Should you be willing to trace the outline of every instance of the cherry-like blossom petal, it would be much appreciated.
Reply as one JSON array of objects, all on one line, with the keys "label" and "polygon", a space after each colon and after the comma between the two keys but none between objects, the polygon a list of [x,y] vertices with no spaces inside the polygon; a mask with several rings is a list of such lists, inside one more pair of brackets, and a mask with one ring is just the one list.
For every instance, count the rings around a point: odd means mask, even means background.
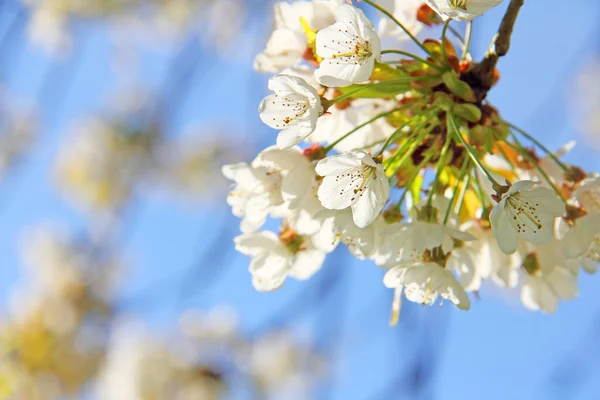
[{"label": "cherry-like blossom petal", "polygon": [[374,68],[375,62],[381,58],[380,40],[372,24],[360,9],[349,5],[342,5],[335,11],[336,23],[318,32],[316,39],[316,50],[318,55],[323,58],[319,68],[315,73],[318,82],[326,86],[335,87],[342,87],[367,81],[370,77]]}]

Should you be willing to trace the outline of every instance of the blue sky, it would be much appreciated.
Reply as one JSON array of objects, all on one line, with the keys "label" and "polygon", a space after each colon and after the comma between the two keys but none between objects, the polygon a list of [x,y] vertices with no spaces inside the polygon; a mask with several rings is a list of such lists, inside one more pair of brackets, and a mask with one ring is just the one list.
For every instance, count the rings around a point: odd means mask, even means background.
[{"label": "blue sky", "polygon": [[[300,337],[311,338],[319,349],[335,357],[329,385],[320,391],[320,398],[347,399],[552,399],[596,399],[600,387],[594,355],[598,352],[591,332],[600,317],[600,295],[598,277],[582,275],[578,299],[561,304],[556,314],[550,316],[528,312],[520,306],[517,293],[503,294],[490,285],[481,291],[481,301],[474,301],[470,312],[457,311],[447,304],[441,308],[405,307],[399,327],[391,329],[387,324],[391,295],[381,284],[382,272],[369,263],[352,260],[342,248],[329,257],[323,270],[309,282],[288,282],[280,292],[260,295],[253,290],[247,270],[248,260],[233,253],[231,238],[237,233],[237,221],[223,205],[207,211],[207,204],[181,207],[163,195],[144,197],[136,207],[135,224],[124,250],[133,264],[121,302],[128,311],[137,313],[157,329],[168,329],[176,319],[179,311],[189,307],[207,308],[226,303],[238,309],[245,330],[250,334],[270,322],[274,312],[289,317]],[[101,26],[77,26],[78,45],[73,57],[52,68],[43,54],[27,45],[17,52],[6,77],[6,86],[20,98],[35,97],[47,68],[58,70],[52,87],[42,98],[41,133],[32,152],[14,174],[0,184],[0,296],[4,304],[21,271],[18,247],[22,228],[37,226],[41,222],[58,222],[79,229],[86,220],[54,191],[50,168],[69,125],[84,115],[108,108],[110,95],[123,88],[123,84],[108,67],[113,48]],[[575,73],[599,47],[597,21],[600,11],[600,3],[592,0],[527,1],[518,22],[509,55],[500,61],[501,80],[489,97],[506,118],[543,140],[552,149],[579,135],[565,111]],[[250,47],[233,63],[199,51],[200,62],[188,97],[179,104],[179,109],[169,128],[175,135],[189,125],[201,125],[215,120],[232,127],[233,140],[252,139],[255,151],[274,142],[275,135],[261,124],[255,107],[266,92],[266,77],[252,72]],[[142,53],[141,75],[144,85],[159,86],[171,53],[148,51]],[[504,5],[476,21],[473,48],[478,58],[484,53],[500,21]],[[600,170],[597,155],[582,141],[566,158],[590,170]],[[584,380],[576,392],[563,392],[554,375],[557,365],[569,359],[566,369]],[[246,33],[257,51],[268,33],[270,17],[255,18]],[[409,382],[401,379],[409,374],[434,378],[424,391],[412,392]],[[229,239],[219,241],[223,257],[202,257],[222,228]],[[202,283],[210,270],[219,272],[214,282],[205,287]],[[197,272],[199,262],[204,268]]]}]

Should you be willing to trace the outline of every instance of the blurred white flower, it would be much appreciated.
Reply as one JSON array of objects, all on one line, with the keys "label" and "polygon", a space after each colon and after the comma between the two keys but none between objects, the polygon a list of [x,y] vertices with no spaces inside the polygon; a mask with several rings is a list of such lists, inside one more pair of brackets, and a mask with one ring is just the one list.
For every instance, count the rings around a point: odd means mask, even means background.
[{"label": "blurred white flower", "polygon": [[319,246],[323,244],[313,241],[310,236],[299,235],[290,228],[285,228],[279,236],[269,231],[246,233],[235,238],[236,249],[243,254],[252,257],[249,269],[253,277],[252,281],[255,288],[259,291],[272,291],[280,288],[288,276],[301,280],[305,280],[309,278],[321,268],[327,252]]},{"label": "blurred white flower", "polygon": [[[417,13],[420,7],[424,4],[424,0],[379,0],[378,4],[387,10],[391,12],[394,17],[398,20],[414,35],[418,34],[423,27],[425,25],[417,20]],[[378,32],[381,37],[389,36],[399,40],[408,40],[409,36],[393,21],[389,18],[383,16],[378,23]]]}]

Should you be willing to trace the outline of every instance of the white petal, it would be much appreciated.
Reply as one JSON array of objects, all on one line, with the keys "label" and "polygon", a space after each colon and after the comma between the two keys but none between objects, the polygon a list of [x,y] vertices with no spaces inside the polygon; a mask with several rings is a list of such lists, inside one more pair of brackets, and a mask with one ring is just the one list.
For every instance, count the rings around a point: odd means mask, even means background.
[{"label": "white petal", "polygon": [[298,280],[306,280],[313,276],[321,267],[325,259],[326,254],[322,251],[315,249],[300,251],[295,255],[295,259],[289,272],[289,275]]},{"label": "white petal", "polygon": [[388,288],[395,288],[403,285],[403,277],[407,270],[406,268],[396,267],[387,271],[384,276],[383,281],[384,285]]},{"label": "white petal", "polygon": [[513,254],[517,249],[517,233],[512,226],[509,220],[510,216],[509,217],[504,209],[505,204],[504,200],[495,206],[490,214],[490,222],[492,226],[492,230],[500,248],[505,254]]},{"label": "white petal", "polygon": [[349,152],[338,155],[328,157],[319,161],[316,166],[315,170],[320,176],[337,175],[347,172],[347,171],[361,166],[361,160],[356,155],[356,153]]},{"label": "white petal", "polygon": [[234,241],[236,250],[245,255],[255,256],[264,253],[272,251],[275,247],[279,245],[279,239],[273,232],[267,231],[257,232],[239,235],[234,238]]},{"label": "white petal", "polygon": [[544,312],[551,313],[555,312],[558,305],[558,296],[552,291],[548,285],[542,278],[527,276],[525,279],[521,293],[521,300],[525,307],[532,310],[542,309]]},{"label": "white petal", "polygon": [[568,258],[578,258],[586,253],[595,237],[600,233],[600,213],[595,213],[586,216],[577,221],[576,225],[571,229],[567,233],[564,238],[565,256]]},{"label": "white petal", "polygon": [[378,177],[360,194],[358,200],[352,205],[353,219],[355,223],[358,227],[363,228],[372,223],[379,214],[387,202],[389,198],[390,189],[388,180],[386,178],[382,179]]}]

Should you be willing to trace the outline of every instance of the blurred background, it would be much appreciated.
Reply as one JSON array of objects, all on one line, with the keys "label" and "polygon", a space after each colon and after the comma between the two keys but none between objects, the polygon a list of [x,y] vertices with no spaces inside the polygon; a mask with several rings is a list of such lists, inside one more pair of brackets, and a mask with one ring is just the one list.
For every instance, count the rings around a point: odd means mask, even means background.
[{"label": "blurred background", "polygon": [[[322,270],[308,282],[290,281],[276,293],[258,293],[253,289],[247,268],[249,260],[234,251],[232,238],[239,233],[239,223],[225,202],[228,186],[220,172],[222,164],[252,160],[260,150],[274,143],[276,133],[261,124],[256,107],[267,92],[268,76],[252,71],[254,56],[264,48],[272,27],[272,2],[264,0],[0,0],[0,338],[0,399],[104,399],[109,400],[202,399],[597,399],[600,392],[600,294],[597,276],[581,275],[579,298],[562,304],[553,316],[525,311],[517,294],[486,285],[468,313],[447,306],[426,308],[406,302],[397,328],[387,326],[392,294],[381,283],[383,272],[370,263],[356,261],[341,247],[328,257]],[[489,97],[505,118],[532,133],[553,149],[575,138],[577,146],[565,159],[592,171],[600,171],[600,2],[593,0],[527,1],[517,24],[511,51],[500,63],[501,80]],[[472,51],[477,60],[484,54],[504,12],[506,3],[475,21]]]}]

